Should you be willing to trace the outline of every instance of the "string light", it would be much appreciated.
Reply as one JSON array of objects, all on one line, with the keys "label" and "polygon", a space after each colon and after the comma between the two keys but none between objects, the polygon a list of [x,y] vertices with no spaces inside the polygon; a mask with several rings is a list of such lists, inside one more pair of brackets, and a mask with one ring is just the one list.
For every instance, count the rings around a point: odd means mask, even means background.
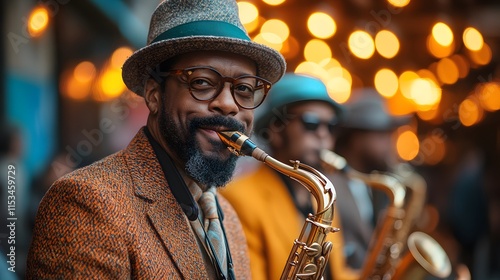
[{"label": "string light", "polygon": [[34,37],[38,37],[42,35],[48,26],[49,22],[49,16],[48,11],[45,7],[41,6],[33,9],[29,16],[28,21],[28,31],[30,35]]}]

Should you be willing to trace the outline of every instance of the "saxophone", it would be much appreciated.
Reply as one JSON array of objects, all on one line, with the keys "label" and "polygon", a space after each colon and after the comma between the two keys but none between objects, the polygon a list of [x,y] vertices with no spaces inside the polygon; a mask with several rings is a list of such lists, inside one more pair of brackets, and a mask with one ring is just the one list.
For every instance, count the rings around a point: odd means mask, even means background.
[{"label": "saxophone", "polygon": [[[391,201],[382,224],[378,226],[374,237],[371,242],[369,251],[359,279],[422,279],[429,274],[441,278],[449,277],[451,271],[451,264],[447,255],[440,245],[430,236],[422,232],[416,232],[410,233],[421,210],[425,201],[425,183],[421,177],[396,175],[385,174],[374,172],[370,174],[361,173],[349,167],[345,159],[329,150],[323,150],[320,156],[325,166],[345,173],[348,177],[360,179],[373,188],[380,189],[386,193]],[[411,183],[410,179],[419,179]]]},{"label": "saxophone", "polygon": [[286,175],[302,184],[313,196],[317,203],[316,214],[309,214],[298,238],[295,240],[280,279],[322,279],[332,247],[332,243],[326,240],[327,234],[340,230],[331,226],[334,215],[334,205],[336,198],[336,193],[333,185],[325,176],[315,169],[298,161],[291,161],[292,165],[285,164],[273,158],[255,145],[247,136],[235,131],[226,131],[222,132],[217,132],[222,141],[228,148],[233,153],[238,156],[251,156],[281,173]]}]

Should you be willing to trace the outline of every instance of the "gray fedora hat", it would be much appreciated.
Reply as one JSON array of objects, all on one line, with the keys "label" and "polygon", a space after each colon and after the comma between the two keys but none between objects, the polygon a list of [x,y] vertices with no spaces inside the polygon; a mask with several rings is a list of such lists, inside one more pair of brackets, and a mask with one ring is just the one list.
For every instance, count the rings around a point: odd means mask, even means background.
[{"label": "gray fedora hat", "polygon": [[390,131],[410,122],[412,117],[411,115],[395,116],[391,115],[387,110],[385,101],[375,89],[371,88],[363,88],[352,91],[353,100],[345,104],[346,111],[345,115],[340,124],[341,128],[374,131]]},{"label": "gray fedora hat", "polygon": [[264,45],[251,41],[239,18],[237,3],[233,0],[165,0],[158,5],[151,18],[149,32],[146,46],[134,52],[125,62],[122,69],[122,78],[128,88],[139,95],[143,95],[143,87],[150,74],[149,72],[162,62],[178,55],[196,51],[225,51],[245,56],[256,62],[257,70],[257,75],[273,83],[277,82],[284,74],[286,67],[286,63],[282,55],[277,51]]}]

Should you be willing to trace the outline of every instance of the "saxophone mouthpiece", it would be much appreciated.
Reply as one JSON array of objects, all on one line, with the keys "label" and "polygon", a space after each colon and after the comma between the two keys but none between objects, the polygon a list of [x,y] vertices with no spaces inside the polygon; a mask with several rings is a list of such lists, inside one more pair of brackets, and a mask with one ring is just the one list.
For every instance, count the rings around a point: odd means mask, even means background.
[{"label": "saxophone mouthpiece", "polygon": [[217,133],[222,142],[226,145],[231,152],[238,156],[252,156],[252,152],[257,148],[256,144],[251,141],[248,136],[245,135],[238,131],[217,131]]},{"label": "saxophone mouthpiece", "polygon": [[349,167],[347,163],[346,159],[335,153],[329,150],[323,149],[320,153],[320,158],[321,158],[323,162],[337,170],[342,171],[346,171]]}]

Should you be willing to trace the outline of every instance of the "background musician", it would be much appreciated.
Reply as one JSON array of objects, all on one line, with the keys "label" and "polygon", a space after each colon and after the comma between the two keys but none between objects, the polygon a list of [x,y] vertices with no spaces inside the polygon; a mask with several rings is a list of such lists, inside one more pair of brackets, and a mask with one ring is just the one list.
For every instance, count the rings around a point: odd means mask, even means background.
[{"label": "background musician", "polygon": [[[315,211],[309,191],[297,182],[265,165],[260,165],[250,172],[246,167],[244,173],[233,181],[221,192],[230,202],[238,213],[247,237],[249,247],[251,268],[254,279],[265,280],[279,279],[294,242],[301,230],[307,215]],[[263,112],[257,119],[254,133],[266,148],[269,155],[282,162],[287,163],[291,160],[298,160],[321,171],[319,153],[320,149],[333,149],[335,140],[334,135],[342,107],[329,97],[325,85],[318,79],[304,75],[288,73],[271,90]],[[334,248],[330,260],[330,271],[325,272],[325,279],[352,279],[349,273],[339,261],[344,260],[338,254],[342,255],[340,233],[333,233],[328,236],[333,239]],[[334,219],[334,225],[339,223]]]}]

